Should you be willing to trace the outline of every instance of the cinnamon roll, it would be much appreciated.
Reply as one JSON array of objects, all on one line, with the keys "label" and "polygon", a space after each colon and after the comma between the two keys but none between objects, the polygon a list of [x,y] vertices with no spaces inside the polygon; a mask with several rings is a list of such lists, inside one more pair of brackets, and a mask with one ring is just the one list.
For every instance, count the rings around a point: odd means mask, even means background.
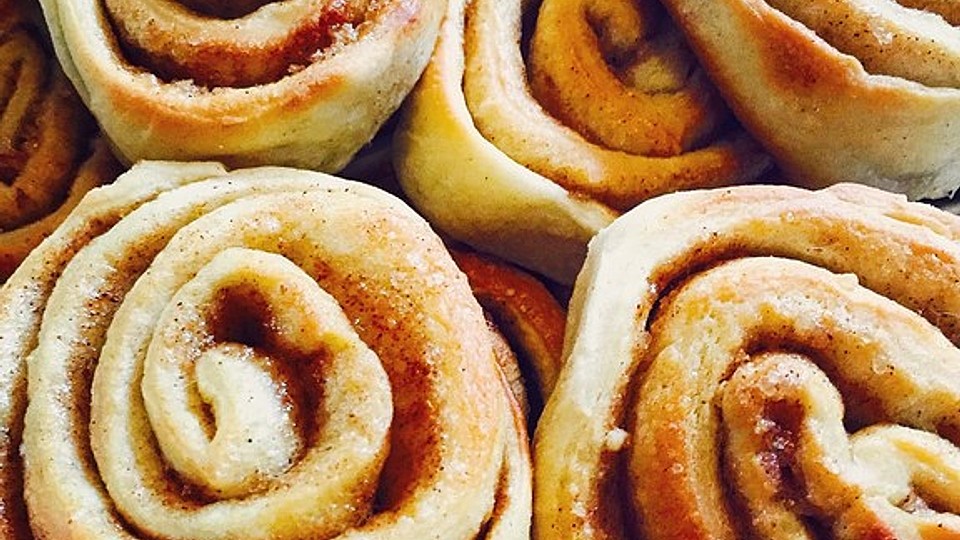
[{"label": "cinnamon roll", "polygon": [[542,279],[495,257],[455,246],[450,252],[458,266],[465,274],[494,331],[499,338],[500,364],[530,426],[534,425],[546,399],[551,393],[560,369],[566,313],[565,308]]},{"label": "cinnamon roll", "polygon": [[57,51],[66,71],[122,157],[131,162],[142,159],[218,160],[231,165],[287,165],[327,171],[339,171],[399,105],[425,66],[436,37],[444,3],[440,0],[260,1],[229,3],[200,0],[99,1],[87,0],[41,0]]},{"label": "cinnamon roll", "polygon": [[774,156],[792,181],[812,188],[839,182],[858,182],[905,194],[914,199],[950,196],[960,185],[960,88],[960,17],[955,2],[928,0],[808,1],[769,0],[765,1],[726,0],[707,2],[680,0],[664,0],[664,5],[670,10],[739,119]]},{"label": "cinnamon roll", "polygon": [[[410,99],[397,132],[395,160],[399,179],[410,201],[444,231],[479,250],[504,257],[561,282],[571,283],[584,256],[586,240],[621,212],[650,197],[675,190],[746,182],[756,178],[767,167],[767,158],[738,127],[669,19],[655,1],[602,0],[533,2],[480,0],[451,0],[434,55]],[[521,31],[526,20],[532,21],[530,36]]]},{"label": "cinnamon roll", "polygon": [[563,370],[538,425],[535,442],[535,530],[537,538],[940,538],[960,533],[960,325],[956,316],[960,307],[960,217],[863,185],[839,184],[819,192],[778,186],[745,186],[671,194],[643,203],[596,236],[571,300]]},{"label": "cinnamon roll", "polygon": [[107,148],[96,139],[96,127],[59,68],[47,41],[38,7],[25,0],[3,0],[0,4],[0,284],[6,279],[29,252],[60,223],[88,190],[114,178],[119,171]]},{"label": "cinnamon roll", "polygon": [[216,163],[142,162],[109,186],[91,192],[57,231],[31,255],[0,291],[0,358],[17,370],[3,373],[4,411],[2,518],[41,538],[304,538],[367,537],[519,538],[529,536],[531,473],[522,418],[497,365],[491,335],[466,280],[428,225],[399,200],[371,186],[302,170],[266,167],[229,172]]}]

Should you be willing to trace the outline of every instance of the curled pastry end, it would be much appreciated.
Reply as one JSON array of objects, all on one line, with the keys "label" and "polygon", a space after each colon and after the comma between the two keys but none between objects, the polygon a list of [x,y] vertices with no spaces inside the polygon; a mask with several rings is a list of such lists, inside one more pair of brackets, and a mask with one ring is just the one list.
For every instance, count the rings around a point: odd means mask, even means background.
[{"label": "curled pastry end", "polygon": [[553,389],[561,366],[566,311],[554,294],[540,278],[502,260],[461,247],[453,247],[450,251],[459,268],[466,274],[472,290],[483,308],[502,344],[499,363],[530,425],[534,426],[543,404]]}]

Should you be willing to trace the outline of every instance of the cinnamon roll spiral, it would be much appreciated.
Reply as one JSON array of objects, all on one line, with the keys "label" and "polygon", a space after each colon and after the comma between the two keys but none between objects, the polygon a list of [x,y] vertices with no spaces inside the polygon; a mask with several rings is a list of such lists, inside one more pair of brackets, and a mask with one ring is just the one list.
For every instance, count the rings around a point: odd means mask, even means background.
[{"label": "cinnamon roll spiral", "polygon": [[96,127],[60,70],[46,40],[39,11],[35,6],[24,0],[3,0],[0,4],[0,284],[6,279],[29,252],[59,224],[89,189],[113,179],[119,172],[108,151],[101,142],[90,143],[96,137]]},{"label": "cinnamon roll spiral", "polygon": [[742,122],[773,155],[792,181],[814,188],[838,182],[864,183],[908,195],[912,199],[950,196],[960,185],[960,88],[960,19],[956,3],[932,0],[827,0],[805,1],[776,0],[756,1],[726,0],[711,2],[668,0],[663,1],[683,29],[702,62]]},{"label": "cinnamon roll spiral", "polygon": [[[26,261],[0,292],[0,356],[19,371],[3,382],[13,403],[5,415],[3,517],[41,538],[300,538],[367,537],[517,538],[529,535],[530,473],[523,422],[496,363],[491,335],[466,281],[428,225],[401,202],[376,188],[311,172],[276,167],[228,171],[213,163],[143,162],[108,187],[93,191],[54,235]],[[22,465],[15,453],[22,425]]]},{"label": "cinnamon roll spiral", "polygon": [[451,253],[459,268],[465,273],[474,295],[481,305],[501,343],[499,358],[500,364],[530,426],[534,426],[544,403],[554,387],[561,365],[562,348],[566,316],[566,310],[544,283],[538,277],[497,258],[459,247],[451,248]]},{"label": "cinnamon roll spiral", "polygon": [[[652,196],[681,189],[723,185],[754,180],[766,167],[767,159],[739,129],[677,31],[656,2],[617,0],[547,0],[543,2],[451,0],[436,50],[409,103],[397,133],[396,163],[399,180],[410,200],[438,226],[465,243],[523,265],[564,283],[572,281],[582,261],[587,240],[619,213]],[[532,21],[530,36],[522,31],[526,20]]]},{"label": "cinnamon roll spiral", "polygon": [[444,2],[437,0],[316,0],[229,2],[158,0],[141,1],[43,0],[42,4],[62,64],[122,157],[131,162],[142,159],[214,159],[232,165],[289,165],[331,172],[341,169],[398,106],[423,69],[436,37]]},{"label": "cinnamon roll spiral", "polygon": [[537,428],[535,446],[535,529],[537,538],[939,538],[960,534],[960,330],[956,315],[960,306],[960,217],[865,186],[842,184],[821,191],[769,186],[745,186],[668,195],[638,206],[596,237],[574,292],[565,347],[565,365]]}]

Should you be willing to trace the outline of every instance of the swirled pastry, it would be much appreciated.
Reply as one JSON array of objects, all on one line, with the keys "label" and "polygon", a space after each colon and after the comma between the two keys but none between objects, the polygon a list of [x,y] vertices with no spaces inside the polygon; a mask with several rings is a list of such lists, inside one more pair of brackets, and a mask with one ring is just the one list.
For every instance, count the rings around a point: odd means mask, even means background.
[{"label": "swirled pastry", "polygon": [[455,246],[450,251],[459,268],[465,273],[474,295],[478,299],[494,330],[501,339],[500,364],[531,426],[535,424],[544,403],[552,390],[561,366],[562,347],[566,318],[566,310],[543,281],[515,266],[492,256]]},{"label": "swirled pastry", "polygon": [[39,10],[26,0],[1,0],[0,5],[0,284],[4,281],[29,252],[59,224],[89,189],[113,179],[119,171],[106,147],[100,142],[92,142],[96,136],[95,125],[60,70],[43,33]]},{"label": "swirled pastry", "polygon": [[930,0],[804,1],[776,0],[757,1],[727,0],[704,2],[694,0],[664,0],[711,75],[744,125],[764,144],[793,181],[814,188],[838,182],[860,182],[908,195],[912,199],[944,197],[960,187],[960,55],[960,17],[955,2]]},{"label": "swirled pastry", "polygon": [[960,535],[960,325],[956,316],[960,309],[960,217],[862,185],[839,184],[820,192],[776,186],[746,186],[666,195],[638,206],[595,237],[574,291],[565,346],[565,365],[537,428],[535,444],[535,529],[537,538],[943,538]]},{"label": "swirled pastry", "polygon": [[426,223],[400,201],[373,187],[312,172],[277,167],[228,171],[213,163],[142,162],[109,186],[91,192],[57,231],[25,261],[0,292],[0,361],[16,369],[2,372],[3,408],[2,518],[43,538],[330,538],[335,537],[472,538],[484,531],[496,538],[525,538],[530,532],[530,470],[522,421],[495,361],[492,337],[464,276]]},{"label": "swirled pastry", "polygon": [[[562,282],[571,283],[583,259],[586,241],[619,213],[652,196],[670,191],[750,181],[763,171],[768,161],[738,128],[676,30],[655,2],[618,0],[533,2],[480,0],[452,0],[433,57],[414,92],[397,133],[395,159],[399,180],[412,203],[444,231],[484,252],[496,254]],[[528,56],[522,53],[521,19],[537,15]]]},{"label": "swirled pastry", "polygon": [[141,159],[215,159],[231,165],[288,165],[327,171],[338,171],[399,105],[422,71],[435,41],[444,3],[440,0],[260,1],[235,3],[198,0],[99,1],[89,0],[42,0],[42,4],[60,59],[67,73],[123,158],[131,162]]}]

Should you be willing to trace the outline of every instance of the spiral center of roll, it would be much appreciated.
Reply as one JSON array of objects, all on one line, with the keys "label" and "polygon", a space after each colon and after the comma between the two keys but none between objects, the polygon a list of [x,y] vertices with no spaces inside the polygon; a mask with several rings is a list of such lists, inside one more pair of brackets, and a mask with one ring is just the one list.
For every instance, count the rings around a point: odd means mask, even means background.
[{"label": "spiral center of roll", "polygon": [[297,459],[300,449],[296,424],[290,416],[285,381],[278,381],[273,378],[272,360],[253,349],[230,344],[223,344],[208,350],[197,360],[195,371],[197,390],[202,400],[213,412],[214,423],[212,427],[213,436],[191,450],[193,455],[203,456],[204,478],[193,478],[219,494],[230,497],[255,490],[260,477],[279,476]]},{"label": "spiral center of roll", "polygon": [[[179,430],[156,429],[158,441],[177,472],[215,497],[233,497],[259,489],[266,479],[281,474],[298,459],[304,445],[303,425],[291,412],[310,407],[308,403],[296,403],[283,362],[304,360],[288,358],[289,351],[281,350],[271,332],[276,325],[270,296],[242,280],[208,290],[193,289],[182,296],[206,295],[210,298],[179,298],[168,316],[170,330],[181,333],[180,341],[193,347],[190,351],[157,352],[149,358],[144,380],[146,402],[152,417],[179,418],[182,426]],[[152,396],[153,388],[174,388],[174,392]],[[157,421],[154,426],[164,426],[169,421]],[[193,360],[181,361],[184,352]]]},{"label": "spiral center of roll", "polygon": [[[730,420],[726,425],[726,454],[729,476],[753,514],[760,517],[753,521],[761,536],[784,534],[785,530],[801,536],[807,531],[832,527],[834,531],[855,530],[859,522],[874,522],[878,528],[899,513],[900,519],[922,521],[937,515],[957,513],[960,501],[955,494],[960,463],[960,452],[948,441],[928,432],[887,424],[874,425],[848,436],[842,421],[844,410],[842,398],[823,371],[802,356],[787,354],[765,354],[738,368],[722,392],[723,417]],[[930,474],[931,470],[951,471],[947,474]]]},{"label": "spiral center of roll", "polygon": [[702,75],[696,77],[696,62],[676,28],[657,3],[616,0],[545,0],[540,9],[530,48],[531,91],[546,110],[593,142],[614,149],[639,155],[676,156],[697,146],[726,120],[726,111],[712,106],[717,101]]},{"label": "spiral center of roll", "polygon": [[[949,374],[952,346],[937,329],[911,310],[860,287],[856,280],[790,259],[743,258],[725,263],[690,277],[665,297],[652,324],[651,364],[639,391],[634,420],[638,442],[631,450],[636,510],[656,514],[687,504],[683,511],[692,515],[695,507],[732,508],[716,522],[727,530],[752,529],[757,537],[802,537],[811,530],[835,527],[835,532],[866,517],[883,527],[893,522],[886,512],[917,486],[915,496],[925,501],[929,494],[949,493],[957,483],[915,475],[925,467],[960,471],[960,452],[952,441],[933,431],[958,422],[953,398],[960,390]],[[895,451],[896,460],[851,459],[859,441],[884,425],[903,424],[903,440],[915,441],[917,451]],[[935,346],[946,358],[934,385],[920,367]],[[708,477],[716,480],[696,498],[688,498],[674,487],[688,481],[704,485]],[[873,471],[887,461],[904,464],[898,478]],[[721,475],[735,486],[739,497],[729,499],[719,488]],[[960,501],[936,496],[939,506],[952,508]],[[850,435],[847,426],[867,426]],[[681,437],[672,430],[688,425]],[[671,473],[649,482],[660,471]],[[668,446],[676,452],[657,451]]]},{"label": "spiral center of roll", "polygon": [[339,390],[337,363],[351,364],[374,356],[343,319],[338,303],[292,263],[279,256],[248,250],[228,250],[227,254],[216,258],[177,293],[163,316],[147,356],[142,386],[146,408],[162,453],[177,473],[214,499],[231,498],[263,491],[299,463],[332,419],[323,399],[347,399],[350,395]]}]

